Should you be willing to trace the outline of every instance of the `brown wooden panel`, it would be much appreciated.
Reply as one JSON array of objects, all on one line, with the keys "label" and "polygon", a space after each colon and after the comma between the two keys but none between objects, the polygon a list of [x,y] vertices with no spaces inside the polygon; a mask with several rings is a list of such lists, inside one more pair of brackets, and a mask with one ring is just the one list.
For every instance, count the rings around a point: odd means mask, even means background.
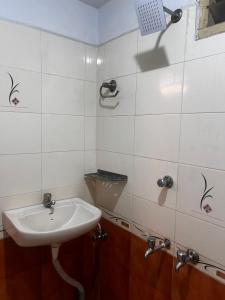
[{"label": "brown wooden panel", "polygon": [[151,287],[151,289],[160,291],[160,293],[165,295],[169,299],[171,293],[172,277],[173,257],[165,252],[164,251],[155,253],[145,261],[144,254],[147,247],[147,243],[141,239],[133,235],[132,234],[131,253],[131,263],[130,261],[131,269],[131,276],[138,276],[141,280],[142,286],[146,285]]},{"label": "brown wooden panel", "polygon": [[[147,260],[143,259],[146,248],[146,242],[114,224],[102,219],[102,225],[108,234],[108,240],[93,242],[91,233],[62,245],[59,257],[61,264],[67,273],[81,282],[85,287],[88,300],[203,300],[225,299],[225,286],[190,266],[186,266],[178,273],[174,273],[173,258],[165,252],[156,253]],[[75,289],[64,282],[55,271],[51,262],[51,247],[22,248],[16,245],[11,238],[0,240],[0,300],[19,300],[23,299],[36,300],[77,300],[77,294]]]},{"label": "brown wooden panel", "polygon": [[132,273],[130,276],[129,298],[129,300],[140,300],[138,299],[145,300],[170,300],[170,296],[166,296],[166,295],[162,293],[158,290],[149,285],[145,282],[139,277]]},{"label": "brown wooden panel", "polygon": [[221,299],[219,300],[225,299],[225,285],[218,282],[212,278],[201,272],[191,266],[186,266],[181,269],[179,273],[173,272],[172,300],[214,300]]}]

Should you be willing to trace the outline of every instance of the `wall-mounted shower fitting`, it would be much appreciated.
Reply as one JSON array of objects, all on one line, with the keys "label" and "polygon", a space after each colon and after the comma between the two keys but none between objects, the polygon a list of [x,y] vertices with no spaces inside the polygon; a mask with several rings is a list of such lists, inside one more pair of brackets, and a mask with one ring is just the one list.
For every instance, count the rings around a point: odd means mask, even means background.
[{"label": "wall-mounted shower fitting", "polygon": [[94,236],[93,237],[93,241],[98,241],[96,240],[102,241],[106,240],[108,235],[102,228],[100,224],[101,223],[99,223],[96,231]]},{"label": "wall-mounted shower fitting", "polygon": [[199,254],[195,251],[191,249],[186,250],[180,250],[180,248],[177,252],[176,266],[175,268],[176,272],[179,272],[182,267],[184,266],[188,263],[196,265],[199,261]]},{"label": "wall-mounted shower fitting", "polygon": [[164,176],[161,180],[160,178],[157,182],[157,185],[162,188],[172,188],[173,184],[173,179],[172,177],[167,175],[168,176]]},{"label": "wall-mounted shower fitting", "polygon": [[182,10],[180,9],[173,11],[164,6],[163,5],[163,1],[161,0],[135,0],[135,7],[139,25],[142,36],[143,35],[151,34],[152,33],[165,30],[167,27],[165,12],[171,15],[171,22],[169,23],[177,23],[182,17]]},{"label": "wall-mounted shower fitting", "polygon": [[148,246],[148,248],[145,253],[145,259],[146,259],[154,253],[161,250],[166,249],[170,249],[171,244],[170,240],[166,239],[163,240],[159,239],[160,240],[158,245],[156,247],[156,241],[158,238],[154,236],[149,236],[147,240]]}]

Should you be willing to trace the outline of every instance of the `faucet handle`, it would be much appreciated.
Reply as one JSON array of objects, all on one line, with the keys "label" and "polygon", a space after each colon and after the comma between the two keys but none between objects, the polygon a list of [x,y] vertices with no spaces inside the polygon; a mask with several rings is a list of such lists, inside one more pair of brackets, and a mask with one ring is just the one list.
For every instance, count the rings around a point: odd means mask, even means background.
[{"label": "faucet handle", "polygon": [[149,248],[154,249],[155,247],[156,241],[156,237],[150,235],[147,240],[148,246]]},{"label": "faucet handle", "polygon": [[168,189],[172,188],[173,184],[173,179],[172,177],[167,175],[168,176],[164,176],[161,180],[160,178],[157,182],[157,185],[162,188],[168,188]]},{"label": "faucet handle", "polygon": [[176,267],[176,271],[179,272],[179,271],[182,267],[188,263],[194,264],[194,265],[198,263],[199,261],[199,254],[195,251],[191,249],[186,250],[188,251],[180,250],[181,249],[177,250],[177,256]]},{"label": "faucet handle", "polygon": [[177,250],[177,261],[181,262],[185,264],[188,256],[187,253],[187,251],[182,250],[178,249],[180,250]]},{"label": "faucet handle", "polygon": [[198,263],[200,258],[199,259],[199,255],[195,250],[189,249],[187,251],[189,259],[189,260],[192,264],[196,264]]},{"label": "faucet handle", "polygon": [[45,193],[43,196],[43,203],[45,207],[50,208],[53,204],[54,206],[56,202],[52,200],[52,194],[50,193]]},{"label": "faucet handle", "polygon": [[159,243],[160,247],[167,249],[170,249],[171,245],[171,243],[169,239],[163,239],[165,240],[161,240]]}]

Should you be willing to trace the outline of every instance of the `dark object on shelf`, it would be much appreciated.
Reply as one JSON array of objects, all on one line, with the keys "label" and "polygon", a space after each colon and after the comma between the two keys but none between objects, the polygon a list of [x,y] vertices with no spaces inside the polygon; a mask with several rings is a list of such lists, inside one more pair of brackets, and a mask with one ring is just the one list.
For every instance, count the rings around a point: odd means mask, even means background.
[{"label": "dark object on shelf", "polygon": [[[117,82],[114,80],[109,81],[111,82],[103,82],[100,88],[100,95],[103,99],[108,98],[115,98],[119,93],[118,89],[116,92],[117,86]],[[114,93],[115,91],[115,94],[107,95],[108,94],[103,94],[103,88],[107,89],[111,92],[109,93]]]},{"label": "dark object on shelf", "polygon": [[119,182],[124,181],[122,182],[127,182],[128,178],[128,176],[115,173],[102,170],[98,169],[96,173],[93,173],[85,174],[85,179],[97,179],[103,181]]}]

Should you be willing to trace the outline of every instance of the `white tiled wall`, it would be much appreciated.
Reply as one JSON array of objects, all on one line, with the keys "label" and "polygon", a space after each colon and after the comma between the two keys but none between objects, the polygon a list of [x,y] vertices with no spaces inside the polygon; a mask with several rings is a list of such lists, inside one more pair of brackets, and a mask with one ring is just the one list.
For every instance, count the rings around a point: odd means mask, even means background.
[{"label": "white tiled wall", "polygon": [[[53,193],[53,198],[58,199],[84,195],[84,173],[94,171],[96,167],[96,76],[97,48],[65,38],[9,22],[0,21],[0,37],[1,41],[0,54],[0,185],[0,211],[7,209],[28,205],[42,201],[42,192],[47,191]],[[14,80],[14,85],[19,84],[16,89],[20,92],[15,93],[12,98],[17,97],[19,101],[17,106],[9,103],[9,95],[11,88],[11,82],[9,72]]]},{"label": "white tiled wall", "polygon": [[[159,33],[142,37],[137,30],[99,47],[98,60],[98,84],[110,78],[116,79],[120,93],[116,99],[121,103],[114,109],[104,108],[97,103],[97,167],[128,175],[129,179],[121,196],[115,201],[114,212],[125,218],[166,237],[185,247],[193,248],[209,259],[225,266],[225,154],[225,94],[224,90],[225,74],[224,68],[225,56],[225,33],[198,41],[194,41],[195,25],[195,7],[185,11],[181,22],[171,26],[161,37],[158,48],[155,47]],[[156,181],[166,175],[171,175],[174,180],[174,187],[168,191],[158,188]],[[103,104],[114,105],[116,100],[107,100]]]},{"label": "white tiled wall", "polygon": [[[121,216],[163,236],[167,237],[184,247],[193,248],[209,259],[225,266],[224,248],[225,244],[225,184],[225,112],[224,89],[225,33],[200,41],[194,41],[195,9],[191,8],[184,13],[181,23],[171,26],[162,36],[156,49],[155,45],[159,37],[158,33],[144,37],[137,31],[125,35],[97,48],[54,35],[11,23],[0,21],[1,44],[0,54],[0,210],[41,202],[43,190],[52,192],[55,199],[87,195],[87,189],[83,181],[84,172],[94,172],[97,168],[128,175],[128,182],[120,195],[113,195],[116,200],[112,210]],[[117,79],[119,94],[116,99],[101,101],[98,94],[98,89],[103,80],[113,79]],[[8,72],[12,75],[19,91],[15,95],[20,101],[16,107],[8,102],[11,84]],[[174,178],[174,187],[167,191],[159,188],[155,182],[167,174]],[[114,106],[118,100],[120,104],[113,109],[106,106]],[[95,67],[98,61],[98,73]]]}]

